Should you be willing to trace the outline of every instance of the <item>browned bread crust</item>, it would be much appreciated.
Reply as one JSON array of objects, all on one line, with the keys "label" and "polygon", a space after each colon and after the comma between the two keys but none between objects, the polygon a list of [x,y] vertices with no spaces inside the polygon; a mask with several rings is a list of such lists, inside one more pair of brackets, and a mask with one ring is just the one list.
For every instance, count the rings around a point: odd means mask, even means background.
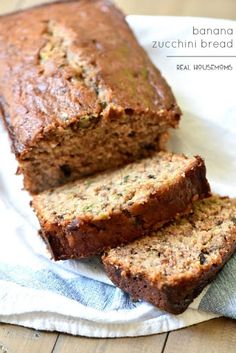
[{"label": "browned bread crust", "polygon": [[[197,201],[194,208],[195,214],[169,225],[165,227],[155,235],[141,239],[122,248],[113,249],[103,256],[103,262],[107,273],[113,283],[128,293],[135,299],[143,299],[162,309],[174,314],[179,314],[185,311],[194,298],[198,296],[205,286],[213,280],[225,263],[236,250],[236,202],[225,198],[213,197],[203,201]],[[147,262],[150,254],[155,250],[155,259],[150,260],[149,272],[142,263],[141,258],[139,258],[139,265],[133,256],[139,257],[142,252]],[[181,256],[186,258],[185,266],[184,270],[178,268],[179,264],[173,258],[178,258],[181,262]],[[161,257],[159,272],[155,267],[155,262],[158,257]],[[155,237],[159,237],[163,239],[158,245],[155,245]],[[178,248],[181,242],[186,248],[184,252]],[[198,213],[199,204],[203,204],[202,211]],[[199,242],[200,248],[196,251],[196,246]],[[193,242],[193,232],[195,232],[195,238]],[[165,253],[161,255],[161,247]],[[210,222],[216,223],[209,226]],[[171,270],[168,274],[168,266]],[[219,204],[218,209],[215,203]],[[173,247],[170,245],[173,240]],[[211,232],[207,238],[207,233]]]},{"label": "browned bread crust", "polygon": [[0,114],[4,119],[13,143],[13,148],[20,165],[19,171],[24,174],[24,184],[26,189],[33,193],[37,193],[41,191],[96,172],[115,167],[148,155],[155,150],[163,149],[163,140],[169,127],[177,127],[180,115],[180,111],[169,86],[137,42],[126,22],[123,15],[109,0],[82,0],[55,3],[0,17]]},{"label": "browned bread crust", "polygon": [[[54,259],[59,260],[73,258],[84,258],[101,253],[105,249],[129,242],[142,235],[150,228],[159,226],[184,212],[190,211],[192,200],[209,196],[210,188],[205,176],[206,172],[204,162],[200,157],[188,158],[184,156],[161,152],[152,158],[139,161],[115,171],[99,175],[90,179],[83,180],[34,196],[33,205],[41,225],[43,237],[48,244]],[[95,214],[91,208],[102,207],[103,203],[107,204],[102,212]],[[122,200],[116,202],[121,186],[123,191]],[[131,180],[126,190],[123,184],[129,176]],[[156,166],[160,169],[154,175]],[[102,196],[105,192],[108,200]],[[135,182],[136,173],[138,177]],[[137,197],[137,188],[139,192]],[[142,176],[143,180],[139,181]]]}]

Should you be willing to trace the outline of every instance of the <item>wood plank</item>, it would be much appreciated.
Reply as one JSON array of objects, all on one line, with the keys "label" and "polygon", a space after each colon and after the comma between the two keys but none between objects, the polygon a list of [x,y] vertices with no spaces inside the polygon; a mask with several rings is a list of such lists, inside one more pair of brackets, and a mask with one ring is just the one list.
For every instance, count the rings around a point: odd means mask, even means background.
[{"label": "wood plank", "polygon": [[20,7],[23,8],[32,7],[30,6],[35,6],[39,5],[43,3],[49,3],[54,1],[52,0],[23,0]]},{"label": "wood plank", "polygon": [[51,353],[55,344],[58,335],[54,333],[46,333],[21,327],[10,325],[4,324],[0,324],[0,352],[3,353]]},{"label": "wood plank", "polygon": [[163,1],[151,0],[128,0],[113,0],[128,14],[136,14],[157,15],[180,16],[192,16],[225,18],[234,19],[236,18],[236,0],[180,0],[167,0]]},{"label": "wood plank", "polygon": [[177,350],[182,352],[201,353],[236,353],[236,321],[230,320],[231,319],[219,318],[221,319],[216,319],[189,327],[181,330],[175,331],[170,333],[165,347],[164,353],[175,353]]},{"label": "wood plank", "polygon": [[143,337],[131,338],[100,339],[76,337],[66,335],[60,335],[58,339],[57,343],[52,353],[92,353],[130,353],[132,350],[132,353],[161,353],[166,339],[167,334],[161,334],[157,335]]},{"label": "wood plank", "polygon": [[[236,0],[180,0],[168,0],[164,1],[150,0],[128,0],[113,0],[125,13],[130,14],[162,15],[175,16],[189,16],[212,17],[234,19],[236,18]],[[10,11],[18,0],[12,0],[10,1],[6,1],[0,2],[0,12],[6,12]],[[47,2],[52,2],[52,0],[23,0],[21,7],[23,8],[32,6]]]},{"label": "wood plank", "polygon": [[8,13],[17,9],[18,8],[19,0],[13,0],[9,1],[0,1],[0,14],[3,14]]}]

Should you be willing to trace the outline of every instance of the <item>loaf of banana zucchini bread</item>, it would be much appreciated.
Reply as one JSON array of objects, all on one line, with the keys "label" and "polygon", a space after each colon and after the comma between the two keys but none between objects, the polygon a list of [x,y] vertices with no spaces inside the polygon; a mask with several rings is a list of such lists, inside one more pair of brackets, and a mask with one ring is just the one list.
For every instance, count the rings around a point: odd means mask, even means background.
[{"label": "loaf of banana zucchini bread", "polygon": [[193,213],[170,224],[158,231],[137,240],[130,244],[110,250],[103,257],[103,261],[107,274],[114,283],[128,293],[135,299],[142,299],[149,302],[162,309],[174,314],[182,313],[207,284],[213,280],[219,271],[234,252],[236,248],[236,200],[215,196],[194,203]]},{"label": "loaf of banana zucchini bread", "polygon": [[154,226],[159,227],[180,214],[189,211],[193,200],[204,197],[209,196],[209,185],[206,179],[206,172],[204,162],[200,157],[188,158],[182,155],[177,155],[165,152],[159,152],[155,156],[138,161],[116,170],[85,178],[58,188],[46,191],[33,197],[33,205],[41,225],[41,234],[46,241],[55,259],[83,258],[98,254],[104,250],[130,241],[144,234]]},{"label": "loaf of banana zucchini bread", "polygon": [[8,129],[19,165],[19,173],[24,174],[24,187],[32,193],[37,193],[93,173],[120,166],[134,160],[150,155],[153,151],[162,149],[166,138],[168,129],[177,127],[180,116],[180,111],[169,86],[138,43],[125,20],[124,15],[108,0],[81,0],[79,1],[60,1],[0,17],[0,113]]}]

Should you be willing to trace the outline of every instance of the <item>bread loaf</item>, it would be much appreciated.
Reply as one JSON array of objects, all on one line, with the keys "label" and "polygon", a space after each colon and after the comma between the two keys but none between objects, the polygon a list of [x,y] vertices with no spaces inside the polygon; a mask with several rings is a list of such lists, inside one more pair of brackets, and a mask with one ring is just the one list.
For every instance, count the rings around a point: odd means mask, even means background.
[{"label": "bread loaf", "polygon": [[124,15],[108,0],[81,0],[59,2],[0,17],[0,114],[3,118],[8,129],[19,165],[18,172],[24,174],[24,187],[33,194],[103,170],[114,168],[143,157],[163,148],[169,127],[177,127],[180,115],[180,111],[169,86],[138,43],[125,20]]}]

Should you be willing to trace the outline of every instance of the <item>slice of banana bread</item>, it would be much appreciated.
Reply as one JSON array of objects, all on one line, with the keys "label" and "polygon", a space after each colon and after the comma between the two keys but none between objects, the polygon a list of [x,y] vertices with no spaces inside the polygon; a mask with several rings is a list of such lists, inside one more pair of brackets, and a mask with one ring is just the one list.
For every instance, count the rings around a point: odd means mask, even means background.
[{"label": "slice of banana bread", "polygon": [[131,294],[132,298],[145,300],[160,308],[175,314],[182,313],[207,284],[214,279],[216,275],[236,249],[236,200],[214,196],[205,200],[197,201],[194,205],[194,213],[176,221],[149,236],[144,237],[125,246],[110,250],[103,257],[103,261],[107,273],[111,280],[119,287]]},{"label": "slice of banana bread", "polygon": [[169,128],[177,127],[180,116],[180,112],[170,88],[138,43],[120,11],[110,1],[102,0],[59,1],[58,2],[0,17],[0,115],[4,119],[13,143],[13,148],[20,165],[19,172],[24,174],[24,187],[32,193],[37,193],[96,172],[117,167],[134,160],[150,155],[155,150],[162,149]]},{"label": "slice of banana bread", "polygon": [[128,242],[140,236],[153,226],[159,226],[181,213],[186,212],[191,205],[192,200],[208,196],[209,192],[209,185],[206,179],[204,162],[200,157],[190,158],[161,151],[154,156],[128,165],[122,168],[84,179],[55,189],[49,190],[34,196],[33,205],[40,222],[42,230],[42,235],[49,245],[55,259],[81,258],[101,253],[104,249]]}]

